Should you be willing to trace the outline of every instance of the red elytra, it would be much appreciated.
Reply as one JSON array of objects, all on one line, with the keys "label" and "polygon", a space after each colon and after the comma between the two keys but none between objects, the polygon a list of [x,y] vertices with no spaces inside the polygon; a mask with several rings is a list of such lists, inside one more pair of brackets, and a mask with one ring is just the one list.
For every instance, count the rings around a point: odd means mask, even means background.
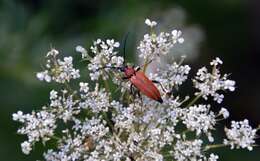
[{"label": "red elytra", "polygon": [[148,97],[161,103],[163,103],[163,101],[162,99],[159,91],[152,81],[141,71],[140,70],[136,71],[133,67],[129,67],[127,66],[123,68],[123,72],[124,72],[126,78],[129,79],[132,84],[142,93]]}]

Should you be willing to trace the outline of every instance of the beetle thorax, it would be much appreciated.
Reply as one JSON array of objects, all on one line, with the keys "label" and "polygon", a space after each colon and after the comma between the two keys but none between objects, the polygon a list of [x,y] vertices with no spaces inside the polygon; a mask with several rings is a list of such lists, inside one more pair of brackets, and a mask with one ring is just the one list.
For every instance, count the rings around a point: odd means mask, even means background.
[{"label": "beetle thorax", "polygon": [[126,67],[124,72],[126,77],[130,77],[135,74],[135,69],[131,67]]}]

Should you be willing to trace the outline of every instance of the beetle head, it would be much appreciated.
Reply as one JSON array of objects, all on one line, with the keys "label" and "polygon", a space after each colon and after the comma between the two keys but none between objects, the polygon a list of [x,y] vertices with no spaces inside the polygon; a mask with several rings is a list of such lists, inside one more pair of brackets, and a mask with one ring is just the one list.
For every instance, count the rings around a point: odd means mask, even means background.
[{"label": "beetle head", "polygon": [[124,72],[126,77],[130,77],[135,74],[135,69],[134,68],[129,66],[125,66],[124,68]]}]

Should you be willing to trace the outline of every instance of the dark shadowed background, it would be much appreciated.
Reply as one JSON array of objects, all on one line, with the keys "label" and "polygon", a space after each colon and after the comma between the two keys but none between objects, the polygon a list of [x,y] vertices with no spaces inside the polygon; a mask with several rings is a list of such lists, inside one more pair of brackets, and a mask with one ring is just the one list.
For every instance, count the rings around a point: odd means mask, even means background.
[{"label": "dark shadowed background", "polygon": [[[200,67],[206,64],[216,56],[220,57],[224,62],[222,70],[228,73],[232,73],[231,78],[236,81],[237,88],[236,92],[227,94],[223,104],[231,113],[231,119],[240,120],[247,118],[251,121],[251,125],[256,126],[260,123],[260,105],[260,64],[259,60],[260,48],[260,0],[201,0],[197,1],[185,0],[162,0],[158,1],[146,0],[131,0],[127,1],[119,0],[33,0],[0,0],[0,86],[1,92],[0,101],[1,105],[0,118],[0,160],[9,161],[42,160],[43,147],[37,144],[35,149],[30,156],[23,155],[20,148],[20,144],[25,138],[16,134],[18,124],[12,121],[11,114],[19,110],[27,112],[39,108],[47,102],[49,92],[55,85],[38,82],[35,77],[35,73],[41,70],[40,66],[47,51],[53,46],[59,50],[65,55],[76,55],[75,46],[80,45],[87,47],[97,38],[114,38],[118,41],[122,40],[125,34],[130,31],[127,60],[133,62],[135,61],[134,55],[137,43],[144,31],[144,18],[151,18],[168,27],[187,28],[186,38],[187,48],[187,63],[192,65],[194,73]],[[260,155],[260,148],[256,147],[254,151],[238,150],[231,151],[227,149],[216,150],[222,161],[259,161]],[[221,132],[215,135],[222,136]],[[223,122],[229,126],[228,122]]]}]

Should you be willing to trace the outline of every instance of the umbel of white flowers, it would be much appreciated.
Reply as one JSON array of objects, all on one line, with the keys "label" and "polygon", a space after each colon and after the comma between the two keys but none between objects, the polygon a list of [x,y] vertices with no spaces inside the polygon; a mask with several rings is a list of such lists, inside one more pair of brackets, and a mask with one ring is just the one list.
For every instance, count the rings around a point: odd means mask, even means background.
[{"label": "umbel of white flowers", "polygon": [[[156,73],[148,75],[150,79],[160,81],[166,92],[158,85],[163,101],[161,104],[144,96],[138,97],[131,93],[129,81],[122,80],[122,74],[114,68],[106,68],[106,66],[121,67],[124,61],[123,57],[117,55],[120,44],[112,39],[102,40],[98,38],[88,50],[80,46],[76,46],[76,51],[80,53],[89,71],[90,79],[80,77],[80,70],[74,67],[72,57],[60,58],[60,54],[56,49],[52,49],[46,54],[47,59],[45,69],[36,75],[39,80],[49,83],[54,82],[61,86],[57,89],[50,90],[49,103],[25,115],[21,110],[13,114],[13,120],[19,122],[23,125],[18,129],[18,133],[26,136],[27,140],[21,143],[22,152],[27,155],[31,153],[37,142],[41,142],[45,145],[56,143],[54,148],[45,150],[43,156],[46,161],[74,161],[78,160],[89,161],[160,161],[165,160],[188,161],[218,161],[219,156],[208,151],[218,147],[245,148],[252,151],[255,143],[257,129],[253,129],[247,120],[237,122],[232,120],[230,128],[225,127],[226,136],[222,142],[214,142],[214,131],[218,122],[229,117],[229,111],[223,107],[213,107],[205,101],[211,98],[219,104],[223,102],[225,92],[235,90],[235,81],[229,79],[227,74],[222,74],[219,67],[223,62],[218,58],[214,59],[209,66],[200,68],[192,81],[196,90],[195,94],[188,94],[183,98],[178,95],[178,87],[188,80],[188,76],[191,69],[189,65],[184,65],[180,62],[174,62],[158,69]],[[151,28],[150,33],[145,34],[137,48],[140,56],[144,59],[143,72],[150,62],[163,56],[174,50],[175,45],[185,42],[180,31],[175,29],[170,32],[155,33],[153,29],[157,23],[148,19],[144,22]],[[82,80],[77,86],[71,86],[76,78]],[[113,94],[121,92],[121,98],[115,99]],[[113,90],[115,85],[122,91]],[[108,79],[112,79],[113,83],[108,84]],[[201,103],[196,103],[199,98]],[[83,81],[92,79],[88,82]],[[207,140],[203,139],[207,136]]]}]

